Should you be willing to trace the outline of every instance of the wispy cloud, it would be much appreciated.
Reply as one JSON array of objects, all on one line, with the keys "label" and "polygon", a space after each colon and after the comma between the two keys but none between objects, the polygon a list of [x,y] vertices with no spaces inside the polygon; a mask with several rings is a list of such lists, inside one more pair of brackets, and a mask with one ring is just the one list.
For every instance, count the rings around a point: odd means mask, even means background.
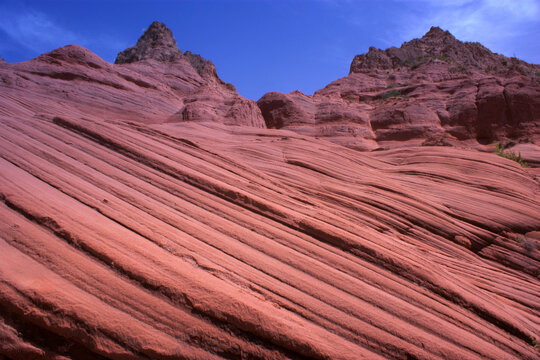
[{"label": "wispy cloud", "polygon": [[540,3],[536,0],[451,0],[447,1],[433,0],[399,0],[406,5],[408,10],[401,19],[402,35],[404,40],[420,36],[432,25],[436,25],[448,30],[460,40],[469,41],[478,41],[495,51],[510,54],[515,48],[516,42],[520,37],[529,36],[531,31],[537,30],[540,16]]},{"label": "wispy cloud", "polygon": [[34,56],[66,45],[77,44],[88,48],[94,51],[99,50],[99,52],[107,54],[111,53],[116,54],[118,51],[127,47],[127,43],[109,34],[97,33],[95,31],[89,36],[76,32],[61,25],[50,16],[42,12],[38,11],[23,3],[21,4],[10,1],[2,1],[0,4],[0,31],[4,32],[13,42],[33,53]]},{"label": "wispy cloud", "polygon": [[39,53],[68,44],[85,42],[82,38],[73,32],[61,27],[56,24],[46,15],[31,9],[18,7],[17,9],[9,8],[4,5],[0,10],[0,29],[21,45],[35,52]]}]

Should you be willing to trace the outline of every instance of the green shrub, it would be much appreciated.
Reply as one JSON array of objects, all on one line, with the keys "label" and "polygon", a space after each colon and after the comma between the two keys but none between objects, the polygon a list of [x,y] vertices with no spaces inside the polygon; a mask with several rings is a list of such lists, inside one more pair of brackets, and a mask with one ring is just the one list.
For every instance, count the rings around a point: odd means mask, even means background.
[{"label": "green shrub", "polygon": [[535,241],[531,239],[527,239],[525,236],[521,235],[515,235],[511,237],[519,244],[529,253],[533,252],[537,247],[537,245]]},{"label": "green shrub", "polygon": [[407,95],[403,95],[399,90],[390,90],[379,95],[379,97],[382,99],[395,98],[408,98],[408,96]]},{"label": "green shrub", "polygon": [[460,64],[453,67],[449,68],[449,71],[452,73],[456,73],[460,72],[462,73],[467,71],[466,67],[464,65]]},{"label": "green shrub", "polygon": [[343,99],[349,104],[353,102],[355,102],[359,100],[358,97],[356,97],[352,95],[349,95],[341,98]]},{"label": "green shrub", "polygon": [[414,70],[421,66],[423,63],[419,61],[420,62],[413,62],[411,66],[411,70]]},{"label": "green shrub", "polygon": [[406,66],[410,67],[411,70],[415,70],[416,69],[420,66],[426,62],[426,59],[429,59],[430,56],[428,55],[423,55],[425,56],[420,56],[413,58],[406,59],[404,62]]},{"label": "green shrub", "polygon": [[435,57],[440,60],[448,63],[452,62],[452,59],[449,57],[445,55],[442,55]]},{"label": "green shrub", "polygon": [[496,143],[495,146],[495,153],[500,156],[509,159],[518,163],[524,168],[528,168],[529,166],[521,157],[521,153],[516,154],[515,152],[510,150],[505,152],[505,146],[504,144]]},{"label": "green shrub", "polygon": [[411,85],[409,81],[406,82],[402,83],[391,83],[385,88],[390,89],[398,87],[403,87]]}]

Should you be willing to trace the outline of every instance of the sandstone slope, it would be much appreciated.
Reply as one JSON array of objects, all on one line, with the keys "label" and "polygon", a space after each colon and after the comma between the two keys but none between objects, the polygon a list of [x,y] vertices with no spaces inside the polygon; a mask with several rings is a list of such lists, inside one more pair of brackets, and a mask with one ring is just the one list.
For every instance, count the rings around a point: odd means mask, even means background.
[{"label": "sandstone slope", "polygon": [[[219,110],[231,106],[224,94],[252,106],[217,79],[209,63],[196,62],[163,39],[151,37],[119,55],[118,64],[108,64],[80,46],[65,47],[23,64],[0,63],[0,310],[0,359],[457,359],[537,359],[540,320],[540,184],[534,172],[496,154],[439,146],[417,146],[374,152],[360,152],[335,143],[283,129],[267,129],[253,117],[231,117]],[[211,83],[221,97],[192,102],[214,106],[207,116],[191,121],[174,117],[189,97]]]},{"label": "sandstone slope", "polygon": [[[6,90],[0,102],[0,113],[9,114],[14,103],[29,107],[34,111],[49,115],[74,114],[78,116],[95,115],[104,120],[114,120],[123,119],[149,123],[193,121],[212,121],[232,125],[245,125],[257,127],[265,127],[264,121],[255,102],[241,97],[232,84],[225,83],[219,78],[212,62],[190,52],[182,53],[178,48],[170,30],[158,22],[153,22],[134,47],[127,49],[119,54],[115,64],[110,64],[88,50],[76,45],[69,45],[42,55],[30,61],[19,63],[0,63],[0,83]],[[26,99],[22,105],[19,99]]]}]

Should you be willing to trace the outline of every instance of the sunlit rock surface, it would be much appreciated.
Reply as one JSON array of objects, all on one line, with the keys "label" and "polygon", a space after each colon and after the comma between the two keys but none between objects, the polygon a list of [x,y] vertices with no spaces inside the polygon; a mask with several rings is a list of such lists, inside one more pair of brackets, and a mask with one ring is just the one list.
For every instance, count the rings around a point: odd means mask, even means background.
[{"label": "sunlit rock surface", "polygon": [[[205,79],[182,53],[174,64],[147,58],[124,64],[110,64],[79,46],[69,46],[20,64],[0,63],[0,344],[0,359],[383,359],[538,359],[538,349],[533,346],[540,333],[540,189],[537,168],[522,168],[517,163],[494,154],[449,146],[417,146],[405,140],[406,147],[364,153],[303,131],[265,128],[258,108],[225,85]],[[311,105],[303,94],[288,95],[299,111],[321,117],[321,105]],[[328,120],[352,112],[339,98],[329,97],[330,107],[323,112]],[[198,120],[179,117],[188,102],[209,111]],[[525,156],[538,162],[538,149],[533,142],[515,145]],[[319,127],[309,116],[295,115],[305,129]],[[373,131],[368,144],[378,141],[379,132]]]},{"label": "sunlit rock surface", "polygon": [[356,56],[352,62],[349,75],[331,83],[313,95],[304,95],[298,91],[288,94],[273,92],[264,95],[258,102],[268,127],[292,130],[301,134],[323,137],[335,143],[362,150],[425,145],[437,145],[467,147],[493,152],[493,142],[520,143],[540,143],[540,66],[493,53],[478,43],[464,43],[454,38],[449,32],[434,27],[420,39],[415,39],[405,43],[399,48],[392,47],[386,50],[371,48],[368,53]]}]

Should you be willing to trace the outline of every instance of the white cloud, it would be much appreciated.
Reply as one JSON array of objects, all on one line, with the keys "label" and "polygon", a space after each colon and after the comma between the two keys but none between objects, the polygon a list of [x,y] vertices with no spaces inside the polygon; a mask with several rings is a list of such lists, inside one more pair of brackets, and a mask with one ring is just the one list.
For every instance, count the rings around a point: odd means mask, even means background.
[{"label": "white cloud", "polygon": [[[93,51],[102,53],[109,61],[113,61],[117,52],[125,48],[129,45],[126,41],[107,33],[98,33],[94,32],[89,36],[68,29],[60,25],[51,17],[43,13],[22,4],[15,4],[12,2],[0,2],[0,30],[4,32],[16,43],[37,55],[47,52],[66,45],[77,44],[85,47]],[[2,44],[0,44],[0,49],[2,49]]]},{"label": "white cloud", "polygon": [[49,18],[44,14],[28,9],[14,11],[8,8],[2,8],[0,12],[0,28],[12,38],[23,46],[29,49],[39,53],[50,50],[54,48],[73,43],[82,42],[80,37],[74,33],[57,25]]},{"label": "white cloud", "polygon": [[485,10],[493,12],[498,12],[504,15],[510,15],[515,20],[538,20],[538,16],[540,11],[540,7],[539,3],[535,0],[486,0],[482,5]]},{"label": "white cloud", "polygon": [[532,25],[538,26],[540,15],[540,3],[536,0],[450,0],[446,1],[438,0],[409,0],[405,3],[411,10],[400,19],[402,40],[408,40],[412,38],[421,36],[433,25],[448,30],[459,40],[480,42],[492,50],[510,55],[515,51],[515,41],[521,37],[528,36]]}]

